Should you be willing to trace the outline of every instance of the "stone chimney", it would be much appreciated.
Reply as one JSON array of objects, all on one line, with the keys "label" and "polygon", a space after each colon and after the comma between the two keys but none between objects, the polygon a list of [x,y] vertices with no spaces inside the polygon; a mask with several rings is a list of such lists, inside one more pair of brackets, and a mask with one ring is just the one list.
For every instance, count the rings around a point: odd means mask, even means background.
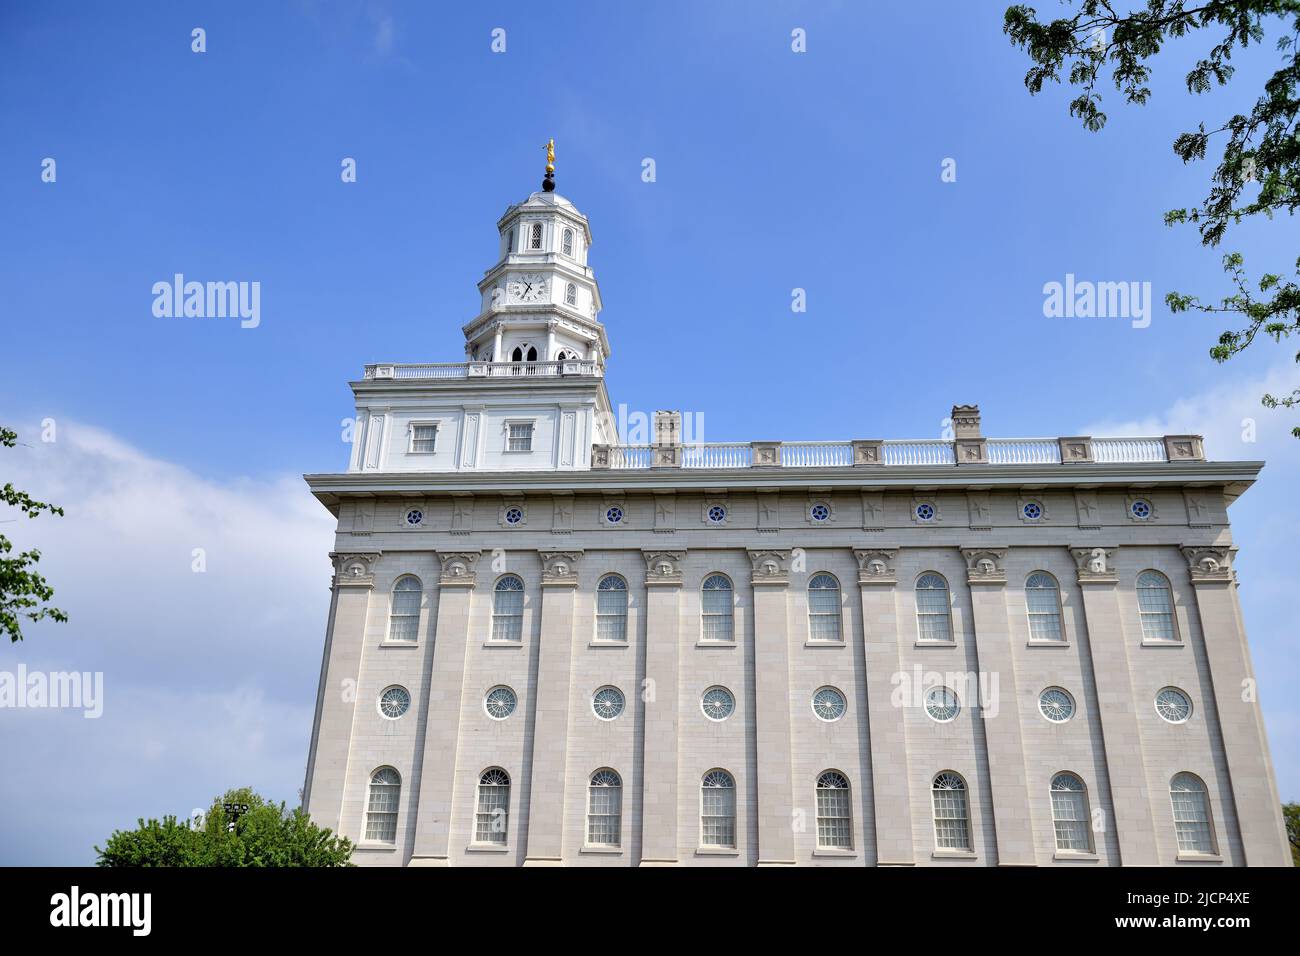
[{"label": "stone chimney", "polygon": [[981,421],[980,410],[977,405],[953,405],[951,415],[954,438],[954,452],[957,465],[984,464],[988,462],[986,442],[981,433]]},{"label": "stone chimney", "polygon": [[653,467],[680,467],[682,458],[682,416],[680,411],[656,410],[653,417]]}]

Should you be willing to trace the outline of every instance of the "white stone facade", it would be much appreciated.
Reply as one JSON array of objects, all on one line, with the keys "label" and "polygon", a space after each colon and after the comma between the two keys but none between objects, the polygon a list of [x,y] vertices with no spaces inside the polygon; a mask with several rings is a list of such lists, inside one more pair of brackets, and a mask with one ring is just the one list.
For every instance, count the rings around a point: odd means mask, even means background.
[{"label": "white stone facade", "polygon": [[[1002,443],[982,437],[978,408],[954,407],[951,441],[682,446],[679,419],[660,414],[652,445],[621,446],[609,420],[598,290],[585,261],[591,233],[572,205],[548,192],[509,209],[500,222],[503,260],[484,279],[484,313],[466,326],[468,362],[460,366],[371,366],[356,384],[359,433],[348,473],[307,476],[314,493],[338,518],[334,584],[304,801],[314,820],[355,840],[363,865],[1289,865],[1289,856],[1237,595],[1227,510],[1262,466],[1207,461],[1195,436],[1106,441],[1084,437]],[[547,277],[548,298],[513,306],[490,295],[520,269]],[[1039,696],[1059,688],[1074,712],[1063,722],[1046,717]],[[431,450],[413,451],[412,422],[437,424]],[[570,279],[583,281],[576,310],[552,295]],[[951,713],[926,702],[932,686],[953,692],[956,714]],[[535,220],[543,224],[542,250],[519,252]],[[534,360],[509,354],[523,342],[545,342]],[[572,255],[558,249],[571,228]]]}]

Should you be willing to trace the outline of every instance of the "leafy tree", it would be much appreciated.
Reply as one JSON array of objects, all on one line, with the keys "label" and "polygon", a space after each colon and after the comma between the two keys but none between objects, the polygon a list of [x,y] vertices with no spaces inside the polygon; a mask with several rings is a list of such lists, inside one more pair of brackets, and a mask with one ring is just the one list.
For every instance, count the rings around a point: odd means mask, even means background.
[{"label": "leafy tree", "polygon": [[[9,557],[14,545],[0,533],[0,629],[9,634],[11,643],[22,640],[21,617],[34,622],[49,617],[62,623],[67,620],[66,614],[57,608],[46,604],[53,596],[53,588],[33,569],[41,556],[37,549],[21,552],[15,557]],[[45,512],[60,516],[64,514],[62,508],[32,499],[29,495],[14,488],[13,483],[6,483],[0,493],[0,499],[4,504],[18,509],[29,518],[34,518]],[[11,448],[17,444],[17,433],[0,425],[0,446]]]},{"label": "leafy tree", "polygon": [[[1204,30],[1210,45],[1184,79],[1189,93],[1200,94],[1230,82],[1236,68],[1230,63],[1234,50],[1264,41],[1266,21],[1282,30],[1276,45],[1281,62],[1247,113],[1237,113],[1209,130],[1204,123],[1174,139],[1173,151],[1185,163],[1203,160],[1212,141],[1223,136],[1222,154],[1200,206],[1170,210],[1165,215],[1166,224],[1195,224],[1205,247],[1217,246],[1230,226],[1255,215],[1293,214],[1300,203],[1300,138],[1296,128],[1300,74],[1300,0],[1147,0],[1143,7],[1122,14],[1113,0],[1079,0],[1073,16],[1040,21],[1034,8],[1019,3],[1005,10],[1004,31],[1034,62],[1024,77],[1029,93],[1038,94],[1046,81],[1061,82],[1062,71],[1077,92],[1068,109],[1090,132],[1102,129],[1106,121],[1098,88],[1107,70],[1116,89],[1129,104],[1144,105],[1151,94],[1149,63],[1165,43]],[[1209,355],[1220,364],[1248,347],[1261,332],[1278,342],[1300,331],[1300,285],[1280,272],[1267,272],[1252,282],[1247,276],[1241,254],[1224,255],[1223,267],[1235,292],[1210,305],[1193,295],[1170,292],[1165,301],[1174,314],[1194,310],[1223,317],[1237,326],[1222,333]],[[1300,405],[1299,387],[1287,396],[1264,395],[1261,403],[1270,408]],[[1294,270],[1300,278],[1300,258]],[[1291,432],[1300,438],[1300,425]]]},{"label": "leafy tree", "polygon": [[1291,850],[1293,865],[1300,866],[1300,803],[1283,804],[1283,813],[1285,821],[1287,835]]},{"label": "leafy tree", "polygon": [[[337,837],[329,830],[315,825],[301,808],[286,809],[285,803],[273,804],[248,788],[240,788],[217,798],[201,821],[178,821],[175,816],[165,816],[162,821],[139,819],[136,830],[113,832],[103,849],[95,846],[98,867],[318,867],[349,866],[353,845],[346,837]],[[234,819],[223,809],[225,804],[245,805],[249,808]]]}]

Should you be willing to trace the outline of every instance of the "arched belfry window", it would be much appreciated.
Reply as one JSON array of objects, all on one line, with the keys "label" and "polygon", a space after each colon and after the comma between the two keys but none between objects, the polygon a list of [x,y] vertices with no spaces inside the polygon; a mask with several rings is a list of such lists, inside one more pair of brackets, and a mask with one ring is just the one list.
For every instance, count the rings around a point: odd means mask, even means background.
[{"label": "arched belfry window", "polygon": [[542,248],[543,226],[539,221],[532,224],[530,231],[529,248],[532,250],[539,250]]},{"label": "arched belfry window", "polygon": [[564,255],[573,256],[573,231],[569,227],[563,230],[562,239],[562,251]]},{"label": "arched belfry window", "polygon": [[576,285],[571,282],[566,284],[565,299],[565,303],[570,306],[576,306]]}]

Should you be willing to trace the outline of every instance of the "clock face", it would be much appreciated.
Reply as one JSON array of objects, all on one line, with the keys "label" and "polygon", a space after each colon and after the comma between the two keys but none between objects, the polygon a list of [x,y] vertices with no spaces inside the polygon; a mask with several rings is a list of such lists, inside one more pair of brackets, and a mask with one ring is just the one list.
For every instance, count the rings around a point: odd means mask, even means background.
[{"label": "clock face", "polygon": [[528,303],[541,301],[545,298],[547,290],[547,281],[545,276],[533,274],[524,274],[511,279],[508,286],[508,290],[512,298],[518,301]]}]

